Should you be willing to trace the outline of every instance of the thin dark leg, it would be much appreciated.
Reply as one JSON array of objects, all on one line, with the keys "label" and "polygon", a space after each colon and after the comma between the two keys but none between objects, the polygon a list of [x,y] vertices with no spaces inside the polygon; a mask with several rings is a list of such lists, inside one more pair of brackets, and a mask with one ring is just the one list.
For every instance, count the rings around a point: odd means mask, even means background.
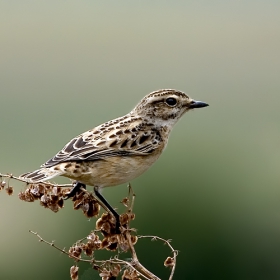
[{"label": "thin dark leg", "polygon": [[116,220],[116,232],[117,234],[121,233],[120,230],[120,219],[119,215],[112,207],[108,202],[101,194],[98,190],[98,187],[94,187],[94,192],[96,196],[107,208],[108,209],[104,209],[112,213]]},{"label": "thin dark leg", "polygon": [[86,185],[79,182],[76,182],[72,189],[71,189],[69,193],[68,192],[64,198],[66,200],[70,198],[75,196],[75,194],[79,192],[80,188],[82,188],[86,189]]}]

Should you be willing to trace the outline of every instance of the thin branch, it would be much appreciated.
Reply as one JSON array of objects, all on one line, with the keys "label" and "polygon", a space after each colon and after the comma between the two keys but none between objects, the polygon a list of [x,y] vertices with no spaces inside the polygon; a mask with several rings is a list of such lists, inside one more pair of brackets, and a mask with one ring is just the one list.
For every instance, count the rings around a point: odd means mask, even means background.
[{"label": "thin branch", "polygon": [[176,258],[178,254],[178,250],[175,250],[170,243],[172,241],[170,240],[166,240],[162,238],[155,236],[138,236],[138,238],[151,238],[153,242],[153,240],[159,240],[163,242],[168,245],[171,250],[171,251],[173,255],[173,259],[174,261],[171,272],[169,279],[170,280],[172,280],[175,272],[176,262]]},{"label": "thin branch", "polygon": [[[120,216],[122,219],[122,227],[121,233],[116,234],[115,227],[115,222],[109,213],[105,213],[96,221],[96,229],[91,232],[90,235],[78,241],[67,251],[56,246],[53,241],[49,242],[44,239],[36,232],[29,230],[29,232],[37,237],[39,241],[45,243],[78,262],[79,261],[91,264],[94,269],[98,270],[102,278],[107,273],[116,273],[116,269],[110,266],[117,265],[123,268],[123,275],[133,275],[148,280],[161,280],[155,275],[141,264],[138,259],[134,245],[139,238],[149,238],[153,240],[159,240],[168,245],[172,252],[173,257],[168,257],[164,263],[164,265],[172,269],[168,280],[172,280],[174,275],[178,251],[173,248],[170,244],[171,240],[166,240],[160,237],[154,236],[137,236],[133,235],[134,229],[130,228],[130,223],[135,217],[133,210],[135,199],[135,195],[130,184],[128,184],[129,192],[128,197],[123,199],[122,203],[126,206],[126,212]],[[56,212],[64,205],[57,202],[63,200],[63,192],[57,191],[56,187],[67,188],[71,188],[74,184],[55,184],[48,182],[39,182],[33,183],[19,177],[14,176],[11,174],[0,174],[0,181],[3,183],[2,189],[6,182],[1,180],[3,178],[8,178],[7,183],[9,187],[9,180],[13,179],[27,184],[26,191],[19,194],[19,199],[31,202],[37,199],[41,200],[41,205],[52,210]],[[82,209],[85,215],[89,217],[96,216],[99,212],[99,205],[103,206],[100,202],[95,200],[94,194],[81,187],[82,193],[76,195],[72,200],[74,204],[74,209]],[[118,248],[119,252],[116,257],[105,260],[95,260],[93,256],[95,251],[105,249],[113,251]],[[126,261],[119,258],[119,253],[128,251],[131,253],[131,261]],[[83,252],[90,259],[81,258]],[[84,242],[85,238],[89,241]],[[96,203],[99,204],[97,209]],[[98,211],[93,211],[94,208]],[[101,241],[100,237],[104,238]]]},{"label": "thin branch", "polygon": [[[45,243],[71,258],[73,258],[77,261],[89,263],[93,264],[94,263],[102,264],[99,266],[103,266],[107,264],[107,263],[112,264],[117,264],[124,265],[131,268],[131,269],[136,271],[138,273],[144,278],[148,280],[154,279],[155,280],[159,280],[161,279],[155,276],[149,271],[142,266],[137,259],[138,265],[135,264],[134,261],[131,263],[127,261],[119,259],[120,258],[115,258],[108,260],[95,260],[91,259],[89,260],[77,257],[76,257],[63,249],[60,248],[53,243],[55,242],[50,242],[42,238],[38,233],[31,230],[29,230],[30,233],[36,236],[39,240],[41,242]],[[131,246],[133,247],[132,243]]]},{"label": "thin branch", "polygon": [[[122,260],[117,258],[115,258],[108,261],[107,262],[114,264],[126,265],[126,266],[131,268],[131,269],[135,271],[139,274],[140,274],[140,276],[148,280],[150,280],[154,278],[150,278],[150,274],[149,277],[143,274],[138,270],[134,267],[134,265],[127,261]],[[99,262],[101,262],[100,260]]]},{"label": "thin branch", "polygon": [[131,195],[131,200],[130,207],[128,209],[129,212],[132,212],[133,210],[135,198],[135,195],[136,197],[135,193],[134,193],[130,183],[128,184],[129,192],[130,197]]},{"label": "thin branch", "polygon": [[139,261],[134,247],[131,241],[131,239],[130,234],[125,233],[128,240],[130,247],[130,248],[132,255],[132,262],[134,267],[136,267],[137,271],[139,271],[146,276],[151,278],[147,278],[150,279],[160,280],[160,278],[159,278],[144,267]]},{"label": "thin branch", "polygon": [[47,244],[52,247],[53,247],[62,253],[67,255],[68,256],[77,260],[78,261],[86,262],[91,263],[93,262],[93,260],[81,259],[70,254],[63,249],[60,248],[53,243],[55,242],[49,242],[42,238],[38,233],[31,230],[29,230],[29,232],[38,237],[39,241]]}]

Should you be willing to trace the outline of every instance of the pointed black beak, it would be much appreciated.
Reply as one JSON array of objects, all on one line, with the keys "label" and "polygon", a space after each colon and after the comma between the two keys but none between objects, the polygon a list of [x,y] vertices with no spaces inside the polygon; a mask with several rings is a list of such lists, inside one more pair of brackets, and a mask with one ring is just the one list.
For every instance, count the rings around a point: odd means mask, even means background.
[{"label": "pointed black beak", "polygon": [[201,101],[197,101],[193,100],[189,105],[188,107],[192,109],[193,108],[200,108],[209,106],[208,104]]}]

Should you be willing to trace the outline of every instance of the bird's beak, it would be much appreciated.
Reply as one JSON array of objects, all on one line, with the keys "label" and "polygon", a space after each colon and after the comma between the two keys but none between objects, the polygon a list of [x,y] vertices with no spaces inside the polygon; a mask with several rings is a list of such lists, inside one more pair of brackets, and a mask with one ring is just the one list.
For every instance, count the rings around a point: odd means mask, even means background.
[{"label": "bird's beak", "polygon": [[200,108],[210,106],[206,103],[201,101],[197,101],[193,100],[192,102],[191,100],[191,104],[190,102],[188,106],[190,109],[196,108]]}]

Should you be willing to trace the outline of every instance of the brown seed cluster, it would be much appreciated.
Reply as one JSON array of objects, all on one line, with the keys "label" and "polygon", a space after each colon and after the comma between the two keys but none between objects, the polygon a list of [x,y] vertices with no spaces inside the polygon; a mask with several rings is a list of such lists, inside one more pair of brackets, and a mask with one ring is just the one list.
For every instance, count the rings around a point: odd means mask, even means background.
[{"label": "brown seed cluster", "polygon": [[[36,200],[40,200],[40,205],[53,211],[54,212],[58,212],[64,205],[64,200],[68,193],[70,192],[71,188],[67,187],[62,187],[53,185],[46,183],[36,183],[32,184],[28,184],[26,189],[18,194],[19,199],[28,202],[33,202]],[[85,215],[89,218],[99,215],[100,207],[97,201],[90,192],[85,192],[81,191],[76,193],[72,199],[74,206],[75,210],[81,209]],[[7,191],[11,191],[9,188]]]},{"label": "brown seed cluster", "polygon": [[74,204],[74,206],[73,204],[75,210],[81,209],[85,215],[89,218],[93,217],[98,215],[100,210],[100,206],[98,202],[93,196],[93,195],[89,193],[85,193],[81,191],[81,192],[76,193],[72,200]]},{"label": "brown seed cluster", "polygon": [[0,191],[4,189],[5,189],[5,190],[8,195],[12,195],[14,192],[14,188],[8,184],[8,186],[6,182],[7,181],[0,181]]},{"label": "brown seed cluster", "polygon": [[174,258],[171,257],[167,257],[167,258],[164,263],[164,266],[167,267],[173,267],[175,264]]},{"label": "brown seed cluster", "polygon": [[7,183],[5,182],[7,181],[1,181],[0,184],[0,190],[3,190],[5,187]]},{"label": "brown seed cluster", "polygon": [[13,187],[11,186],[7,186],[9,187],[5,187],[7,188],[5,189],[7,194],[10,195],[14,194],[13,193]]},{"label": "brown seed cluster", "polygon": [[129,207],[129,205],[130,201],[128,197],[124,197],[126,198],[123,198],[121,202],[125,207]]},{"label": "brown seed cluster", "polygon": [[64,203],[64,201],[63,197],[64,197],[66,192],[70,190],[70,188],[66,188],[66,189],[59,187],[53,186],[46,183],[38,183],[36,184],[28,184],[26,190],[19,193],[18,195],[19,199],[20,199],[27,202],[33,202],[36,200],[40,200],[40,205],[53,211],[54,212],[58,212],[59,209],[63,207]]},{"label": "brown seed cluster", "polygon": [[79,270],[78,266],[74,265],[70,268],[70,272],[71,280],[78,280],[78,270]]},{"label": "brown seed cluster", "polygon": [[[125,234],[116,234],[116,222],[114,217],[109,213],[103,213],[101,217],[97,220],[96,225],[96,229],[101,231],[101,232],[104,237],[101,243],[101,249],[104,248],[111,251],[114,251],[119,247],[120,250],[126,252],[129,248],[129,240],[127,240],[127,238]],[[133,213],[125,213],[121,215],[120,216],[120,223],[124,230],[127,228],[130,221],[135,219],[135,214]],[[136,236],[130,234],[130,238],[133,245],[136,244],[137,240],[137,236]]]},{"label": "brown seed cluster", "polygon": [[[109,267],[100,269],[100,271],[99,276],[100,276],[102,280],[116,280],[121,271],[121,267],[118,263],[118,265],[110,265]],[[142,280],[140,279],[138,274],[137,271],[131,268],[127,269],[125,269],[122,274],[122,280]]]},{"label": "brown seed cluster", "polygon": [[86,256],[91,257],[93,256],[95,250],[97,250],[101,249],[101,242],[98,235],[93,232],[92,231],[88,237],[87,235],[87,242],[85,243],[77,243],[71,247],[70,248],[68,253],[70,258],[75,258],[73,259],[78,260],[82,257],[81,256],[83,252]]},{"label": "brown seed cluster", "polygon": [[[77,242],[70,248],[68,252],[70,258],[73,258],[77,261],[81,259],[82,253],[89,257],[93,257],[95,251],[105,249],[109,251],[114,251],[118,248],[122,251],[126,252],[129,248],[129,241],[134,245],[137,241],[137,236],[129,234],[130,241],[128,240],[127,235],[123,234],[115,234],[115,219],[111,214],[107,213],[103,213],[101,217],[97,220],[96,225],[96,230],[91,232],[86,238],[87,242]],[[132,212],[131,214],[125,213],[120,216],[121,224],[125,229],[131,220],[135,218],[135,216]],[[100,232],[100,236],[96,234]]]},{"label": "brown seed cluster", "polygon": [[[70,272],[71,280],[78,280],[78,261],[91,263],[93,269],[97,270],[102,280],[115,280],[120,278],[123,280],[137,280],[146,279],[145,274],[151,275],[151,279],[159,279],[144,268],[136,268],[134,264],[138,262],[135,252],[134,245],[138,242],[138,237],[132,234],[137,230],[130,228],[130,222],[135,219],[135,215],[132,211],[135,196],[130,188],[129,193],[130,197],[125,197],[121,202],[128,210],[119,216],[119,220],[120,228],[117,228],[117,219],[110,213],[103,213],[101,217],[97,220],[95,229],[85,238],[76,242],[73,246],[69,248],[68,252],[57,247],[52,242],[48,242],[42,239],[36,232],[29,231],[39,237],[39,241],[43,241],[64,253],[74,260],[76,264],[70,268]],[[27,188],[19,193],[18,196],[21,200],[28,202],[40,201],[40,205],[53,211],[56,212],[63,207],[65,198],[67,198],[68,193],[72,190],[71,185],[56,185],[49,183],[34,183],[32,184],[27,184]],[[89,192],[82,188],[72,197],[73,205],[75,210],[81,209],[88,218],[99,215],[100,207],[97,199]],[[4,175],[0,174],[0,191],[4,189],[8,195],[13,194],[13,187],[9,185],[9,179],[21,180],[11,175]],[[164,262],[164,266],[171,268],[171,275],[173,275],[175,267],[177,252],[173,249],[168,240],[157,237],[152,237],[155,240],[159,239],[168,244],[173,252],[173,257],[168,257]],[[95,251],[104,249],[110,251],[117,251],[117,255],[113,258],[108,259],[103,261],[95,259]],[[124,260],[119,257],[120,253],[129,251],[133,254],[131,260]],[[8,182],[4,181],[2,177],[9,177]],[[151,236],[139,236],[142,237],[149,237]]]},{"label": "brown seed cluster", "polygon": [[6,182],[7,181],[1,181],[0,184],[0,191],[4,189],[5,189],[5,190],[8,195],[12,195],[13,193],[13,187],[8,184],[8,186]]},{"label": "brown seed cluster", "polygon": [[[113,216],[109,213],[103,213],[101,217],[101,218],[98,219],[96,223],[96,229],[101,231],[104,236],[114,235],[116,232],[116,224],[115,217]],[[135,219],[135,214],[133,213],[125,213],[120,215],[120,224],[126,229],[129,222]]]},{"label": "brown seed cluster", "polygon": [[99,276],[100,276],[102,280],[113,280],[117,279],[118,276],[121,270],[121,266],[119,265],[111,265],[108,269],[106,268],[102,268],[100,271]]},{"label": "brown seed cluster", "polygon": [[142,279],[138,277],[138,274],[136,270],[130,269],[125,269],[122,276],[122,280],[140,280]]}]

